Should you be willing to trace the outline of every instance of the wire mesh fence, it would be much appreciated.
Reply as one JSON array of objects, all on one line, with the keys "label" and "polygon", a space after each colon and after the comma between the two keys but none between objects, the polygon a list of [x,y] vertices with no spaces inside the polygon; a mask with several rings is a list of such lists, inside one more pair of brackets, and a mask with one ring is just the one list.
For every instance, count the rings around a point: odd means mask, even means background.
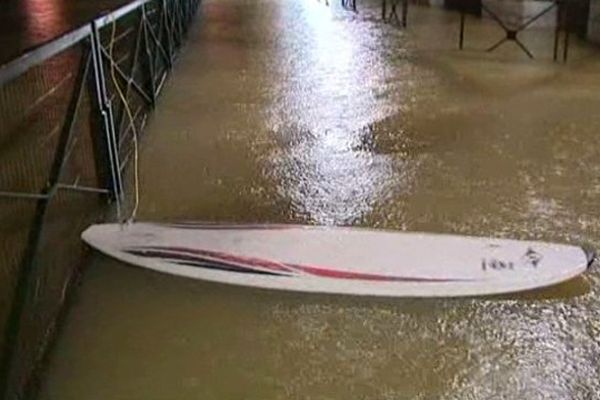
[{"label": "wire mesh fence", "polygon": [[198,6],[198,0],[138,0],[99,18],[84,26],[39,47],[0,67],[0,255],[0,344],[2,351],[0,361],[0,395],[7,399],[28,397],[35,393],[39,369],[53,337],[69,290],[84,262],[85,251],[79,240],[80,233],[86,226],[102,217],[111,201],[123,210],[125,194],[122,177],[131,157],[133,135],[142,131]]}]

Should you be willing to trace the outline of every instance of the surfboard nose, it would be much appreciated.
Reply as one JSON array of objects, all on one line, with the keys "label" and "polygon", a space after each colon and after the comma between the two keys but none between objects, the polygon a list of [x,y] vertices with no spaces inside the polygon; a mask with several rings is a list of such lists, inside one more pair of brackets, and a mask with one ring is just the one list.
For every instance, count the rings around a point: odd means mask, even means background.
[{"label": "surfboard nose", "polygon": [[91,225],[85,230],[81,233],[81,238],[85,243],[89,245],[91,240],[92,240],[95,235],[95,231],[97,230],[97,225]]},{"label": "surfboard nose", "polygon": [[118,224],[96,224],[90,226],[84,231],[82,232],[81,237],[82,240],[89,245],[98,242],[104,242],[108,238],[115,238],[115,235],[119,233]]}]

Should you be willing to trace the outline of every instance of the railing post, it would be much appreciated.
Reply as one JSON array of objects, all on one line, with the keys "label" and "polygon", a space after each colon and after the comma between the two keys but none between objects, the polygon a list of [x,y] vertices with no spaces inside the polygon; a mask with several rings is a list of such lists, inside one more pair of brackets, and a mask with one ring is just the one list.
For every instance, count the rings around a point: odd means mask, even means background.
[{"label": "railing post", "polygon": [[170,62],[169,68],[170,68],[174,58],[174,46],[172,34],[172,26],[170,26],[170,20],[169,9],[167,5],[167,0],[161,0],[162,8],[162,17],[164,21],[164,27],[166,35],[167,41],[167,50]]},{"label": "railing post", "polygon": [[[153,58],[149,46],[148,23],[147,13],[146,8],[146,4],[142,4],[142,21],[143,27],[145,60],[146,72],[148,76],[149,81],[149,85],[151,93],[152,107],[155,107],[157,92],[156,94],[155,75],[155,68],[153,64]],[[156,52],[158,53],[158,49]]]},{"label": "railing post", "polygon": [[118,141],[115,129],[112,105],[108,97],[105,78],[102,61],[101,46],[99,30],[95,20],[92,24],[91,46],[92,60],[92,67],[93,73],[90,77],[90,83],[92,106],[92,113],[96,115],[92,119],[96,126],[95,145],[96,164],[103,184],[109,188],[112,197],[116,202],[118,210],[122,204],[123,186],[118,149]]},{"label": "railing post", "polygon": [[464,39],[465,25],[465,21],[466,13],[464,8],[462,8],[460,12],[460,21],[459,42],[459,49],[463,51],[464,45]]}]

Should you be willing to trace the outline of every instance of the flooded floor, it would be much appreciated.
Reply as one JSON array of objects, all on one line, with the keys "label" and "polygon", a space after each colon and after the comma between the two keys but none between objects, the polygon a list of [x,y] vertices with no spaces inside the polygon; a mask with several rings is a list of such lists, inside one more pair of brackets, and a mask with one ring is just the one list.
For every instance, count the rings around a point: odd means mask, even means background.
[{"label": "flooded floor", "polygon": [[[311,0],[207,0],[149,125],[141,153],[141,199],[139,219],[164,220],[184,219],[370,226],[395,229],[537,239],[600,246],[600,56],[583,47],[575,48],[573,61],[565,66],[552,63],[552,33],[531,36],[532,50],[540,58],[532,62],[511,42],[490,54],[480,51],[503,34],[488,23],[470,19],[466,51],[457,51],[458,15],[435,9],[412,7],[408,31],[379,23],[378,1],[354,14]],[[185,280],[129,267],[98,255],[88,268],[50,362],[41,399],[465,399],[594,399],[600,391],[600,269],[597,265],[582,278],[546,290],[496,298],[442,299],[374,299],[272,292]]]}]

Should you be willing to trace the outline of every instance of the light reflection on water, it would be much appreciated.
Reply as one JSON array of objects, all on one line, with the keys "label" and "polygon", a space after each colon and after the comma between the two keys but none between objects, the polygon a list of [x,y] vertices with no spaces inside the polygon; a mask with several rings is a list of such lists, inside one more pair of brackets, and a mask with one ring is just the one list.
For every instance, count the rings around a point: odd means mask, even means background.
[{"label": "light reflection on water", "polygon": [[309,221],[324,224],[348,224],[356,221],[371,210],[376,201],[385,201],[390,190],[407,176],[413,165],[406,163],[400,171],[394,167],[391,155],[376,153],[366,146],[373,141],[373,124],[399,112],[406,100],[393,97],[377,95],[381,87],[406,93],[406,88],[411,86],[411,78],[397,85],[385,85],[391,71],[385,59],[378,51],[367,51],[378,46],[379,34],[360,26],[341,24],[328,9],[318,2],[306,1],[293,8],[295,24],[282,31],[284,45],[278,55],[289,62],[281,64],[284,74],[294,77],[275,84],[274,101],[269,110],[269,127],[275,136],[285,139],[285,148],[279,148],[269,157],[272,164],[272,173],[281,183],[277,186],[291,198],[294,211]]},{"label": "light reflection on water", "polygon": [[25,32],[27,36],[27,41],[33,43],[37,41],[45,41],[55,36],[58,32],[65,31],[68,27],[68,16],[66,15],[65,2],[61,1],[29,0],[22,0],[21,5],[23,9],[23,14],[25,21]]}]

